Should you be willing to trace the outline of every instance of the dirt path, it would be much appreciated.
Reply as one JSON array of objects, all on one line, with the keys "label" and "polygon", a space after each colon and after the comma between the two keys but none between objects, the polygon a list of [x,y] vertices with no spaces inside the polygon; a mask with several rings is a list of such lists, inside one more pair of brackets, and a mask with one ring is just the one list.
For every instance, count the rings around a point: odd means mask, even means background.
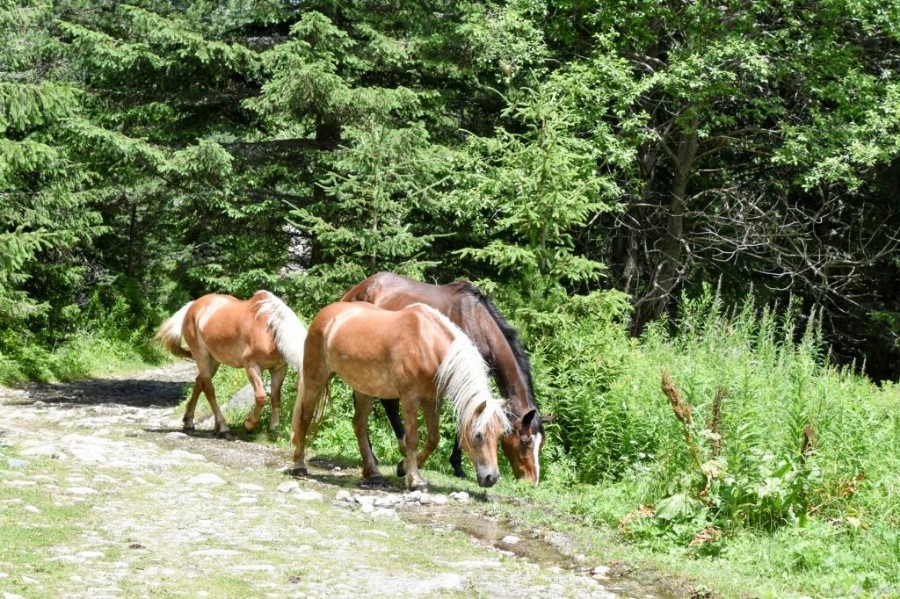
[{"label": "dirt path", "polygon": [[175,409],[196,371],[190,362],[119,378],[0,391],[0,518],[21,523],[23,549],[24,563],[12,563],[0,549],[0,597],[326,597],[480,596],[485,597],[645,597],[658,595],[631,580],[609,579],[603,569],[580,567],[559,548],[566,544],[552,530],[517,539],[503,523],[489,516],[484,502],[460,493],[420,495],[359,489],[347,471],[318,468],[310,480],[292,481],[279,470],[289,463],[288,451],[264,445],[214,439],[201,433],[189,437],[180,432],[180,415]]}]

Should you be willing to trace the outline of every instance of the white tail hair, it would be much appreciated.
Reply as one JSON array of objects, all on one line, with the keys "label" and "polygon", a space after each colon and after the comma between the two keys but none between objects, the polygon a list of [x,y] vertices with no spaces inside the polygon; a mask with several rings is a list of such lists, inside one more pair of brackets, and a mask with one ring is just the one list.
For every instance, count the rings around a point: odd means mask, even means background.
[{"label": "white tail hair", "polygon": [[257,314],[262,315],[268,314],[268,326],[273,330],[276,346],[287,362],[302,372],[304,347],[307,331],[306,327],[298,316],[279,298],[270,292],[264,291],[267,297],[258,303]]},{"label": "white tail hair", "polygon": [[174,314],[162,324],[154,339],[159,340],[168,351],[176,356],[185,357],[192,357],[190,351],[181,346],[182,330],[184,318],[193,301],[190,301],[183,306]]},{"label": "white tail hair", "polygon": [[[504,430],[509,430],[510,424],[502,403],[491,395],[488,376],[488,367],[475,345],[463,331],[439,311],[424,304],[413,304],[436,316],[454,338],[436,373],[435,380],[439,396],[444,395],[450,398],[460,432],[470,426],[473,433],[484,433],[491,422],[497,417]],[[483,405],[484,409],[476,416],[477,411]]]}]

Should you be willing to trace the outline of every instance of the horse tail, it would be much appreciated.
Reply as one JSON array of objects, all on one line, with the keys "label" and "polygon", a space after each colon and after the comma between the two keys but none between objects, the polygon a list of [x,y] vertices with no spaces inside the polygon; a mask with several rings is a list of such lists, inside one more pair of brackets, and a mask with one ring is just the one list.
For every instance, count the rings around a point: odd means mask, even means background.
[{"label": "horse tail", "polygon": [[277,348],[284,358],[290,364],[302,372],[304,345],[307,333],[306,327],[298,316],[279,298],[270,292],[265,292],[266,298],[258,303],[257,315],[268,314],[268,325],[272,330]]},{"label": "horse tail", "polygon": [[[316,402],[313,411],[313,415],[307,433],[307,437],[311,439],[317,435],[319,428],[324,416],[325,410],[331,399],[331,378],[329,378]],[[300,376],[298,377],[297,394],[292,416],[291,444],[294,444],[294,423],[299,422],[300,414],[302,409],[304,392],[303,386],[305,382],[301,369]]]},{"label": "horse tail", "polygon": [[488,380],[488,368],[486,363],[472,341],[450,321],[441,315],[446,324],[450,325],[454,338],[436,373],[435,380],[439,395],[445,395],[450,399],[460,432],[470,427],[474,433],[483,432],[496,417],[505,431],[511,427],[501,402],[491,395]]},{"label": "horse tail", "polygon": [[193,301],[187,303],[161,325],[153,340],[160,342],[166,350],[178,357],[192,358],[192,353],[181,345],[182,331],[183,322],[186,314]]}]

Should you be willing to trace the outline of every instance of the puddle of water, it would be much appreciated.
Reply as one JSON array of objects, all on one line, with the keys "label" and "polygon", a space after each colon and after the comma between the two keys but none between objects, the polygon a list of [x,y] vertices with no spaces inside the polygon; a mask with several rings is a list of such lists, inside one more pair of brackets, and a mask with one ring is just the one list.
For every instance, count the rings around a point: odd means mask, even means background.
[{"label": "puddle of water", "polygon": [[[530,531],[520,530],[507,521],[486,517],[476,511],[424,507],[420,509],[401,511],[403,520],[441,530],[457,530],[518,558],[545,566],[554,566],[578,572],[586,576],[591,576],[589,564],[584,563],[565,553],[550,541]],[[680,596],[658,580],[639,580],[640,573],[619,572],[616,568],[611,568],[604,578],[596,580],[607,590],[623,597],[647,599],[674,599]],[[512,543],[503,542],[509,536],[517,537],[519,541]]]}]

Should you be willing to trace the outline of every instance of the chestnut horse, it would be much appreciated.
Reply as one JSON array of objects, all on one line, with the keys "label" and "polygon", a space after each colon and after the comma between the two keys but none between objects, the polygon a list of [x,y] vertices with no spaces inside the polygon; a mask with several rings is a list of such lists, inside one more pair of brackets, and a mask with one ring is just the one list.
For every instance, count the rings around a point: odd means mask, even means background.
[{"label": "chestnut horse", "polygon": [[[269,428],[272,433],[278,430],[281,390],[288,365],[301,369],[306,328],[294,312],[280,299],[268,291],[258,291],[248,300],[240,300],[229,295],[209,294],[187,303],[161,326],[155,337],[175,356],[193,358],[197,364],[198,374],[183,419],[183,428],[187,431],[194,430],[194,411],[201,389],[205,395],[215,417],[216,432],[220,436],[228,436],[230,430],[217,405],[212,379],[221,364],[246,370],[255,395],[255,406],[243,424],[247,431],[255,429],[266,401],[266,393],[261,376],[261,370],[269,370],[271,377],[271,413]],[[180,346],[183,336],[189,349]]]},{"label": "chestnut horse", "polygon": [[[381,272],[369,277],[346,292],[341,301],[364,301],[389,310],[399,310],[412,303],[423,303],[440,311],[468,335],[488,364],[502,396],[507,400],[512,422],[511,429],[502,439],[502,447],[516,477],[537,484],[540,476],[539,453],[545,441],[543,422],[537,408],[532,384],[530,363],[514,328],[508,324],[494,305],[471,283],[464,281],[443,285],[432,285],[387,272]],[[398,439],[403,439],[403,426],[399,418],[396,402],[382,402]],[[458,445],[451,456],[451,462],[458,476],[466,476],[461,467]]]},{"label": "chestnut horse", "polygon": [[[306,476],[305,449],[308,430],[320,422],[331,377],[337,373],[354,391],[354,426],[363,463],[363,478],[381,479],[368,437],[367,423],[375,397],[400,398],[407,432],[400,446],[405,459],[406,485],[411,488],[424,488],[428,485],[418,472],[440,441],[439,418],[442,396],[448,396],[457,419],[460,443],[475,466],[479,486],[493,486],[500,477],[497,462],[497,442],[509,425],[501,403],[490,395],[486,365],[475,347],[460,329],[433,308],[418,303],[398,311],[388,311],[366,303],[337,303],[324,307],[312,320],[306,340],[302,382],[293,414],[291,440],[294,447],[294,474]],[[420,404],[424,410],[427,433],[427,444],[418,455],[417,417]]]}]

